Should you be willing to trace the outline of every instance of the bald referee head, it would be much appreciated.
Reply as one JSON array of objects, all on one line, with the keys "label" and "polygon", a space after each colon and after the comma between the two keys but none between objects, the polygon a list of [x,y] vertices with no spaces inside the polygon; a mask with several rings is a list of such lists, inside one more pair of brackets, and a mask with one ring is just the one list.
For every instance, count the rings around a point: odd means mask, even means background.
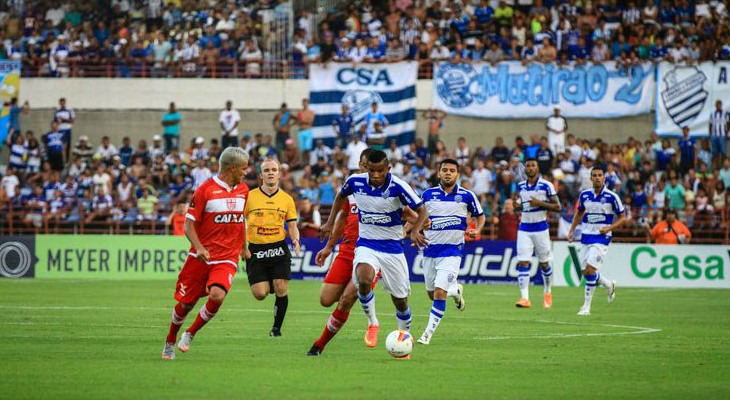
[{"label": "bald referee head", "polygon": [[280,165],[278,161],[274,159],[266,159],[261,165],[261,169],[260,176],[263,187],[264,186],[268,189],[274,189],[279,187],[280,179],[281,174]]}]

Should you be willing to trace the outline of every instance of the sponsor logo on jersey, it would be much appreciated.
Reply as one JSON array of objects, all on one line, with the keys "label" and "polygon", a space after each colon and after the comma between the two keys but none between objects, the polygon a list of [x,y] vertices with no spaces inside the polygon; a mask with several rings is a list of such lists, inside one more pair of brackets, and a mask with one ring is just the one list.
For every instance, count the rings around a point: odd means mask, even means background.
[{"label": "sponsor logo on jersey", "polygon": [[214,218],[214,222],[218,224],[230,224],[228,223],[240,224],[244,222],[244,215],[239,213],[234,213],[232,214],[217,214]]},{"label": "sponsor logo on jersey", "polygon": [[280,230],[279,228],[275,228],[257,227],[256,233],[261,236],[270,236],[279,234]]},{"label": "sponsor logo on jersey", "polygon": [[597,214],[590,214],[588,215],[587,216],[587,222],[590,223],[601,223],[606,221],[606,217],[605,215]]},{"label": "sponsor logo on jersey", "polygon": [[382,224],[387,224],[392,221],[391,217],[387,215],[373,214],[369,214],[365,215],[361,214],[360,217],[360,222],[364,224],[371,224],[375,225]]},{"label": "sponsor logo on jersey", "polygon": [[462,224],[461,218],[455,217],[438,217],[431,220],[431,230],[441,230],[445,229],[449,227],[458,226]]}]

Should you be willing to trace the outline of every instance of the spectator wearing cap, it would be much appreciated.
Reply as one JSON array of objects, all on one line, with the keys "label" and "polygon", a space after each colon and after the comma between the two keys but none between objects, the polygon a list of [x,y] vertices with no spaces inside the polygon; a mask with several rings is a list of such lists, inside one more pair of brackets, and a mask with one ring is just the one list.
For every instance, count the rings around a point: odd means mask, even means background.
[{"label": "spectator wearing cap", "polygon": [[221,145],[223,149],[230,147],[238,146],[238,126],[241,120],[241,116],[237,110],[233,109],[231,100],[227,100],[225,104],[225,109],[220,112],[219,117],[219,122],[221,130]]},{"label": "spectator wearing cap", "polygon": [[568,124],[566,119],[561,114],[561,107],[557,104],[554,108],[554,112],[546,121],[546,129],[548,133],[548,140],[549,146],[553,153],[554,154],[564,153],[565,149],[565,136],[568,129]]},{"label": "spectator wearing cap", "polygon": [[201,160],[206,161],[209,157],[209,153],[208,149],[204,147],[205,141],[204,137],[197,137],[194,141],[194,143],[191,154],[191,160],[196,162]]},{"label": "spectator wearing cap", "polygon": [[432,61],[444,61],[449,60],[451,56],[451,52],[449,51],[448,47],[443,44],[440,40],[436,40],[434,44],[429,57]]},{"label": "spectator wearing cap", "polygon": [[163,135],[165,146],[165,151],[168,152],[174,148],[179,149],[180,133],[180,128],[182,120],[181,114],[176,110],[176,106],[174,102],[171,102],[167,113],[162,116],[161,124],[163,127]]},{"label": "spectator wearing cap", "polygon": [[158,135],[154,135],[153,138],[152,144],[149,148],[148,153],[149,160],[153,160],[159,156],[164,156],[166,154],[164,146],[162,143],[162,136]]},{"label": "spectator wearing cap", "polygon": [[72,155],[79,158],[88,165],[91,161],[94,155],[94,151],[90,144],[87,136],[84,135],[79,137],[78,143],[76,147],[75,146],[72,152]]}]

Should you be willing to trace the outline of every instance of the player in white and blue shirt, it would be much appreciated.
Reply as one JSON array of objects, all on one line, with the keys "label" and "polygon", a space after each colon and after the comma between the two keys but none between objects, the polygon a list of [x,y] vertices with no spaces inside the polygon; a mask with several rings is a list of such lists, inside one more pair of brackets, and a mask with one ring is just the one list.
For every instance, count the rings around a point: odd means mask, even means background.
[{"label": "player in white and blue shirt", "polygon": [[[384,288],[390,293],[396,309],[396,315],[399,329],[410,330],[411,314],[407,299],[410,292],[409,270],[404,253],[402,240],[403,232],[403,213],[406,206],[419,215],[414,224],[411,239],[414,245],[424,247],[427,243],[425,236],[420,232],[428,216],[422,201],[415,192],[406,182],[390,174],[389,162],[385,153],[380,150],[374,150],[368,154],[368,173],[353,174],[346,180],[336,197],[332,210],[341,209],[348,196],[353,196],[358,206],[359,222],[359,238],[356,244],[353,266],[353,283],[358,289],[358,297],[365,313],[369,314],[375,303],[372,283],[379,271]],[[331,232],[334,220],[333,213],[322,228],[323,237],[327,237]]]},{"label": "player in white and blue shirt", "polygon": [[524,166],[525,180],[518,183],[518,204],[516,208],[522,211],[522,215],[517,234],[518,281],[521,297],[515,305],[521,308],[529,308],[531,304],[529,298],[529,288],[531,264],[533,253],[537,255],[538,264],[541,270],[544,284],[543,308],[552,308],[552,268],[550,264],[552,258],[549,228],[547,217],[549,211],[560,212],[560,203],[554,185],[540,176],[538,163],[536,159],[532,158],[526,160]]},{"label": "player in white and blue shirt", "polygon": [[610,280],[598,271],[602,266],[610,243],[612,239],[612,231],[623,224],[626,216],[624,207],[619,196],[605,187],[605,171],[598,167],[594,167],[591,172],[592,189],[585,190],[580,193],[578,201],[578,210],[573,220],[568,236],[568,241],[572,242],[576,227],[580,222],[582,235],[581,234],[582,253],[581,262],[586,283],[584,304],[579,311],[577,315],[590,315],[591,300],[597,284],[604,285],[608,292],[608,301],[612,303],[615,297],[616,282]]},{"label": "player in white and blue shirt", "polygon": [[[459,163],[454,159],[445,159],[440,164],[438,174],[439,186],[427,189],[422,195],[430,220],[430,227],[425,233],[429,245],[423,251],[423,267],[426,290],[433,301],[428,323],[424,332],[418,340],[419,343],[428,344],[445,313],[447,296],[454,298],[458,309],[463,311],[465,303],[463,297],[463,287],[457,281],[463,255],[465,234],[475,237],[485,224],[485,217],[477,197],[472,191],[459,187],[456,183],[459,177]],[[476,229],[467,230],[469,215],[478,219]]]}]

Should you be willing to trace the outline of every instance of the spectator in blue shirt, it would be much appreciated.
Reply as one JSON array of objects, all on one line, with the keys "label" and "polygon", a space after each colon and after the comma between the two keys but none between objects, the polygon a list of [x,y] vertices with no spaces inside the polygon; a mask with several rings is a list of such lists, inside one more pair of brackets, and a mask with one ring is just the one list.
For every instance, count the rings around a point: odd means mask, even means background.
[{"label": "spectator in blue shirt", "polygon": [[654,46],[651,49],[651,58],[656,62],[662,61],[667,57],[668,53],[668,47],[664,45],[664,40],[660,37],[656,37]]},{"label": "spectator in blue shirt", "polygon": [[169,104],[169,109],[167,113],[163,115],[161,123],[163,127],[163,136],[165,144],[165,153],[169,152],[172,148],[179,149],[180,131],[181,116],[177,111],[174,101]]},{"label": "spectator in blue shirt", "polygon": [[130,137],[124,137],[122,141],[122,145],[119,149],[119,155],[121,159],[121,163],[126,166],[130,166],[131,159],[134,153],[134,149],[131,145]]},{"label": "spectator in blue shirt", "polygon": [[18,99],[15,97],[10,100],[9,107],[9,130],[7,140],[8,145],[15,142],[15,137],[21,134],[20,117],[21,114],[26,115],[28,114],[30,107],[28,101],[25,101],[22,107],[18,106]]},{"label": "spectator in blue shirt", "polygon": [[578,45],[569,47],[569,59],[577,65],[585,64],[590,57],[590,51],[586,45],[586,41],[584,37],[578,37]]},{"label": "spectator in blue shirt", "polygon": [[688,126],[682,127],[682,133],[683,137],[679,140],[678,145],[680,153],[680,170],[683,176],[685,174],[692,168],[694,168],[694,163],[696,152],[695,139],[690,137],[690,131]]},{"label": "spectator in blue shirt", "polygon": [[46,149],[46,155],[50,164],[52,169],[56,171],[61,171],[65,168],[66,161],[65,157],[68,146],[67,137],[63,132],[59,132],[58,124],[55,120],[51,122],[51,130],[43,136],[42,140]]},{"label": "spectator in blue shirt", "polygon": [[350,138],[353,133],[354,122],[352,117],[349,114],[349,109],[347,105],[343,104],[342,107],[342,113],[336,118],[332,121],[333,130],[337,136],[336,144],[341,147],[342,147],[344,143],[348,143]]},{"label": "spectator in blue shirt", "polygon": [[480,4],[474,11],[474,15],[477,22],[481,25],[485,25],[490,22],[494,15],[494,11],[492,7],[489,6],[487,0],[481,0]]}]

